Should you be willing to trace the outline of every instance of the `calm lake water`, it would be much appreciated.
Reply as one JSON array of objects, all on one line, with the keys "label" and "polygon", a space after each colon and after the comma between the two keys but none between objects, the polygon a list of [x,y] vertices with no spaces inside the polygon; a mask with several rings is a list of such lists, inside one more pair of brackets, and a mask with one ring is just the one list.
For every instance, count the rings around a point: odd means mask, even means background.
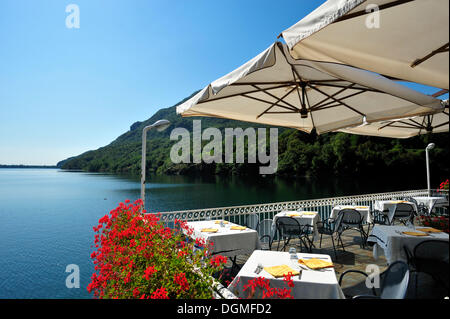
[{"label": "calm lake water", "polygon": [[[121,176],[63,171],[56,169],[0,169],[0,298],[91,298],[86,289],[94,269],[90,257],[94,235],[92,226],[96,225],[99,219],[126,199],[134,200],[140,197],[140,179]],[[371,179],[334,179],[317,181],[304,179],[293,181],[264,178],[257,180],[242,178],[200,178],[173,176],[151,177],[147,185],[147,200],[146,207],[153,212],[250,204],[329,197],[411,189],[425,188],[424,182],[415,180],[409,181],[392,179],[381,177],[379,181]],[[65,284],[66,278],[69,274],[65,272],[68,264],[77,264],[80,270],[80,288],[67,288]]]}]

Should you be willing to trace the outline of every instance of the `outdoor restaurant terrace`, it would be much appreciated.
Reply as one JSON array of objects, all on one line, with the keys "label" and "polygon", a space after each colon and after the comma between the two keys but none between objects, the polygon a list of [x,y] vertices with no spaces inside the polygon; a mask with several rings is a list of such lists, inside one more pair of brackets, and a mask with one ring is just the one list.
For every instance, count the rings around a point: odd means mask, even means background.
[{"label": "outdoor restaurant terrace", "polygon": [[[448,190],[430,191],[426,189],[320,199],[253,205],[167,212],[161,213],[160,218],[167,226],[174,227],[175,220],[185,220],[194,230],[190,237],[194,240],[200,238],[214,243],[212,253],[227,256],[228,260],[217,289],[217,298],[248,298],[248,291],[244,291],[243,282],[262,276],[276,287],[283,287],[283,277],[257,269],[283,265],[290,267],[289,271],[301,271],[299,275],[293,277],[294,286],[292,296],[296,298],[332,299],[374,294],[386,298],[442,298],[448,296]],[[428,247],[428,257],[433,267],[413,264],[418,257],[414,248],[422,243],[434,245],[437,241],[445,246],[432,253],[433,248]],[[313,269],[299,264],[298,259],[307,260],[313,258],[331,262],[323,268]],[[383,279],[389,272],[389,265],[406,265],[401,277]],[[364,273],[372,276],[375,270],[381,274],[380,281],[373,291]],[[338,221],[340,216],[344,218],[330,233],[323,221]],[[426,221],[439,220],[440,216],[447,221],[441,230],[438,222],[431,225]],[[345,219],[346,215],[354,213],[362,218]],[[294,263],[289,256],[293,247],[295,256]],[[447,268],[443,270],[437,266],[443,261]]]}]

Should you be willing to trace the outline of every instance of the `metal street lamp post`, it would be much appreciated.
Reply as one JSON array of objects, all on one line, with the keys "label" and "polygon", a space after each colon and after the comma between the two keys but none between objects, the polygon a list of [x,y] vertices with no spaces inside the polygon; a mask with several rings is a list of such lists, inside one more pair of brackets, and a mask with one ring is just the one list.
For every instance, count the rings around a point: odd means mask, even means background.
[{"label": "metal street lamp post", "polygon": [[431,144],[428,144],[425,150],[426,152],[426,162],[427,176],[427,180],[428,196],[431,196],[430,176],[429,161],[429,150],[433,149],[435,146],[435,144],[433,143],[429,143]]},{"label": "metal street lamp post", "polygon": [[164,120],[159,120],[154,123],[154,124],[144,127],[142,134],[142,151],[141,174],[141,200],[143,201],[142,210],[143,211],[145,207],[145,186],[146,180],[145,182],[146,176],[146,145],[147,133],[150,129],[155,128],[159,131],[163,131],[164,130],[170,125],[170,121],[163,119]]}]

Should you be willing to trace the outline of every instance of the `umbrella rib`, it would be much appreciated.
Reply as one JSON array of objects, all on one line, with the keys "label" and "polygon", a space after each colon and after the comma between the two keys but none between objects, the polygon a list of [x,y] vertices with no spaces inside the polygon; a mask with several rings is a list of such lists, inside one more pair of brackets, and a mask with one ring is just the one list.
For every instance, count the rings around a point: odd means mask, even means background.
[{"label": "umbrella rib", "polygon": [[[266,89],[261,89],[256,85],[251,85],[254,87],[258,89],[264,93],[275,99],[278,99],[278,97],[266,91]],[[291,104],[283,100],[284,103],[289,106],[293,108],[294,109],[298,110],[298,108]],[[268,102],[271,103],[273,102]]]},{"label": "umbrella rib", "polygon": [[256,117],[257,120],[261,116],[266,113],[275,106],[278,105],[279,102],[282,101],[285,103],[286,103],[283,99],[293,92],[295,89],[295,87],[294,87],[283,96],[280,98],[268,108],[263,112]]},{"label": "umbrella rib", "polygon": [[[313,111],[310,105],[309,99],[307,91],[306,91],[304,87],[303,89],[306,97],[307,103],[310,107],[309,106],[310,111],[310,115],[312,123],[313,129],[315,129],[316,128],[312,112]],[[317,133],[317,130],[316,131]]]},{"label": "umbrella rib", "polygon": [[445,122],[441,124],[434,126],[434,129],[438,128],[445,125],[449,125],[449,121],[448,121],[446,122]]},{"label": "umbrella rib", "polygon": [[421,58],[416,59],[410,66],[412,68],[413,68],[431,58],[435,55],[439,53],[448,52],[449,50],[449,43],[447,43],[437,49],[432,51],[432,52]]},{"label": "umbrella rib", "polygon": [[[268,104],[273,104],[273,102],[270,102],[262,99],[247,95],[247,93],[243,93],[245,94],[241,94],[242,96],[250,99],[254,99],[254,100]],[[290,110],[293,112],[295,112],[295,110],[289,107],[285,106],[275,103],[275,105],[277,105],[279,107]]]},{"label": "umbrella rib", "polygon": [[[196,104],[208,103],[207,102],[215,101],[223,99],[230,98],[243,95],[243,94],[247,94],[256,93],[265,90],[267,90],[267,88],[265,89],[257,88],[256,90],[252,90],[244,93],[241,92],[241,93],[232,94],[227,96],[220,97],[210,100],[200,101]],[[288,87],[292,84],[286,83],[283,84],[269,88],[270,90],[275,89],[287,87]]]},{"label": "umbrella rib", "polygon": [[[344,100],[357,95],[364,93],[364,91],[359,91],[361,92],[357,92],[347,96],[345,96],[341,98],[340,99],[340,100]],[[332,104],[333,101],[329,101],[331,102],[328,102],[324,104],[317,108],[320,109],[318,110],[326,108],[331,104]]]},{"label": "umbrella rib", "polygon": [[[352,97],[356,96],[365,92],[367,92],[363,90],[363,91],[356,92],[346,96],[341,97],[340,100],[344,100],[349,98]],[[330,101],[328,102],[323,104],[316,107],[317,110],[322,109],[323,109],[327,106],[333,103],[335,101]]]},{"label": "umbrella rib", "polygon": [[[339,18],[332,23],[335,23],[343,21],[357,17],[371,13],[371,11],[366,11],[365,9],[351,14],[345,15]],[[378,11],[379,11],[393,7],[404,4],[415,0],[398,0],[393,2],[378,6]]]},{"label": "umbrella rib", "polygon": [[[324,103],[326,101],[330,99],[328,97],[318,102],[311,106],[309,107],[312,109],[314,109],[316,107],[320,107],[320,104]],[[350,85],[345,88],[340,89],[339,91],[334,93],[332,96],[335,96],[341,93],[354,85],[354,83],[351,83]]]},{"label": "umbrella rib", "polygon": [[337,98],[332,97],[326,93],[316,87],[313,86],[308,83],[307,84],[308,86],[322,94],[329,97],[339,104],[344,106],[357,113],[363,116],[367,116],[361,112],[357,110],[345,103],[340,100],[336,99]]}]

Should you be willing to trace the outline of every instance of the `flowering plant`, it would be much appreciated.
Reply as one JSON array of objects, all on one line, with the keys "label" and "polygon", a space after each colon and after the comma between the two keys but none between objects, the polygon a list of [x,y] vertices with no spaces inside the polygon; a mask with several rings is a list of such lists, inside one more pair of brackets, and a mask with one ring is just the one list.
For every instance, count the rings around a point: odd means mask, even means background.
[{"label": "flowering plant", "polygon": [[[269,298],[274,299],[293,299],[293,296],[291,295],[292,287],[294,287],[294,283],[292,277],[292,272],[283,276],[283,282],[286,284],[288,288],[275,288],[270,286],[270,280],[260,276],[253,279],[249,279],[246,284],[243,285],[243,291],[246,299],[265,299]],[[239,284],[241,278],[237,278],[232,286],[235,287]]]},{"label": "flowering plant", "polygon": [[439,190],[437,191],[443,190],[447,190],[448,192],[449,188],[449,179],[447,179],[447,180],[441,183],[440,186]]},{"label": "flowering plant", "polygon": [[437,217],[427,216],[420,216],[420,223],[424,226],[431,227],[440,230],[445,231],[443,232],[449,233],[449,218],[447,217],[441,216]]},{"label": "flowering plant", "polygon": [[92,275],[87,290],[94,293],[94,297],[101,298],[130,298],[153,299],[183,298],[190,299],[199,298],[204,299],[213,297],[213,274],[220,273],[227,260],[224,256],[210,256],[210,247],[200,240],[194,242],[186,240],[184,233],[188,235],[192,234],[192,230],[187,227],[184,221],[175,220],[175,229],[166,228],[159,221],[159,216],[155,214],[147,214],[142,208],[142,199],[131,203],[127,200],[99,220],[99,225],[93,228],[96,233],[94,242],[96,250],[91,254],[96,270]]}]

